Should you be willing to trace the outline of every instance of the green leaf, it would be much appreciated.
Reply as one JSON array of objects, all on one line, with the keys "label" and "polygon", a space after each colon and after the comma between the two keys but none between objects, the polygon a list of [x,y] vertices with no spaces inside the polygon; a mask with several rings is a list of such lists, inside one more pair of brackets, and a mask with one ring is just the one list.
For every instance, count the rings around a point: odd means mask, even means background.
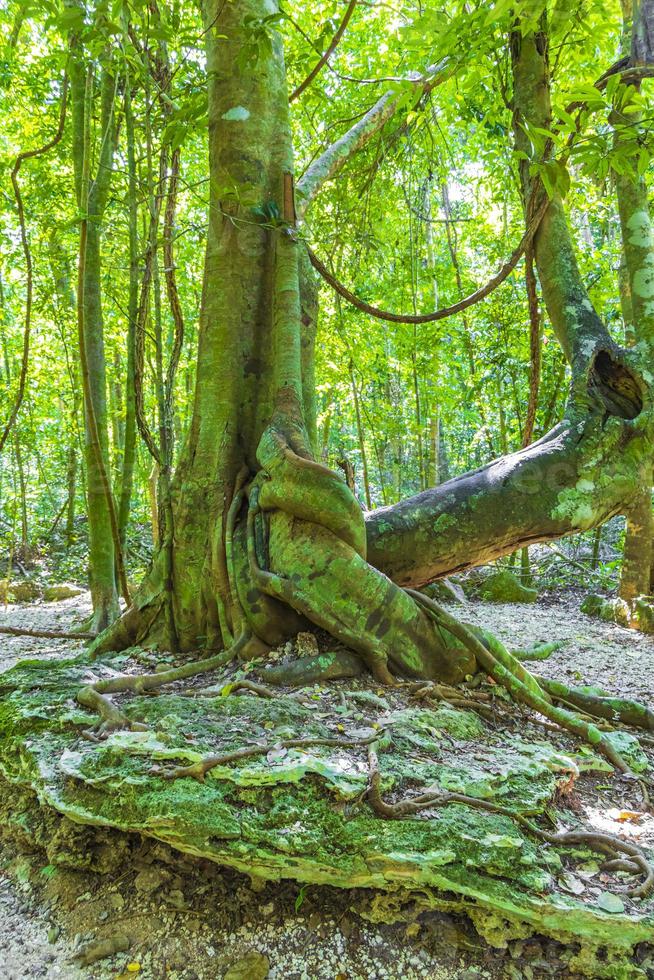
[{"label": "green leaf", "polygon": [[646,149],[641,149],[639,153],[637,165],[637,170],[638,176],[642,176],[646,171],[649,165],[650,161],[650,156]]},{"label": "green leaf", "polygon": [[514,0],[497,0],[487,15],[484,22],[484,26],[489,26],[501,18],[513,5]]},{"label": "green leaf", "polygon": [[300,890],[296,898],[295,903],[295,911],[298,913],[303,903],[308,885],[304,885]]},{"label": "green leaf", "polygon": [[614,914],[618,914],[624,912],[625,907],[623,901],[616,895],[609,892],[602,892],[598,897],[596,901],[597,906],[607,912]]}]

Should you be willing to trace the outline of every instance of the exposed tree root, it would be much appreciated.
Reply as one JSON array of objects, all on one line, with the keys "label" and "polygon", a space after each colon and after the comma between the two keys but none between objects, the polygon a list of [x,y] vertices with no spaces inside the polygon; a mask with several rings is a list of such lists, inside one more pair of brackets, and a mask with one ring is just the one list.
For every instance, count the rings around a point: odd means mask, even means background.
[{"label": "exposed tree root", "polygon": [[[243,679],[233,682],[228,682],[220,689],[215,687],[204,689],[193,689],[181,692],[182,696],[193,697],[210,697],[215,698],[218,694],[229,695],[251,694],[261,698],[274,699],[280,698],[279,691],[248,679]],[[284,697],[291,700],[304,700],[308,693],[303,690],[284,693]]]},{"label": "exposed tree root", "polygon": [[266,668],[262,672],[263,679],[275,685],[304,686],[325,680],[334,680],[359,676],[363,671],[363,665],[360,657],[353,652],[343,649],[297,659],[289,664]]},{"label": "exposed tree root", "polygon": [[95,731],[88,730],[84,732],[85,737],[95,740],[104,737],[111,732],[124,729],[133,730],[145,730],[146,726],[132,721],[117,708],[109,698],[97,691],[93,685],[85,686],[78,694],[77,699],[78,703],[95,711],[100,715],[101,722]]},{"label": "exposed tree root", "polygon": [[431,599],[412,589],[405,590],[429,611],[440,625],[462,641],[475,656],[480,667],[496,681],[504,686],[515,700],[520,701],[598,749],[614,767],[625,773],[632,773],[629,765],[602,734],[598,727],[581,719],[571,711],[553,705],[547,693],[541,689],[537,681],[503,646],[496,638],[485,635],[487,646],[466,626],[454,618]]},{"label": "exposed tree root", "polygon": [[[260,513],[258,488],[255,484],[250,492],[247,522],[247,545],[249,568],[252,581],[264,594],[277,599],[290,606],[308,619],[345,643],[361,649],[361,638],[344,623],[339,621],[326,609],[318,609],[291,580],[267,570],[261,562],[256,547],[255,520]],[[371,644],[361,655],[374,677],[379,683],[392,685],[396,682],[388,667],[386,657]],[[306,683],[302,673],[302,680],[297,682]],[[278,683],[287,683],[283,679]]]},{"label": "exposed tree root", "polygon": [[566,702],[582,710],[587,714],[613,722],[617,722],[648,731],[654,731],[654,712],[648,707],[630,699],[618,698],[568,686],[560,682],[537,676],[538,683],[553,700]]},{"label": "exposed tree root", "polygon": [[95,639],[98,634],[91,632],[81,631],[77,632],[71,631],[49,630],[29,629],[31,628],[6,626],[0,626],[0,634],[5,634],[19,636],[29,636],[39,638],[66,639],[77,640]]},{"label": "exposed tree root", "polygon": [[467,692],[463,693],[457,688],[447,685],[429,682],[411,682],[408,686],[412,697],[419,699],[435,699],[444,704],[456,708],[476,712],[488,721],[493,722],[498,719],[489,695],[477,692],[471,692],[471,696],[467,696]]},{"label": "exposed tree root", "polygon": [[564,646],[563,642],[558,641],[554,642],[537,644],[530,648],[526,649],[512,649],[511,653],[518,661],[532,661],[545,660],[555,652]]},{"label": "exposed tree root", "polygon": [[127,692],[142,694],[159,688],[167,684],[186,679],[224,666],[237,656],[240,650],[249,640],[249,634],[242,634],[238,641],[229,649],[211,657],[168,670],[149,674],[123,674],[85,686],[77,695],[78,702],[97,711],[103,719],[97,734],[105,735],[112,731],[127,728],[144,731],[145,726],[133,722],[117,709],[106,695]]},{"label": "exposed tree root", "polygon": [[[601,853],[612,855],[614,860],[621,860],[619,869],[642,874],[644,878],[640,885],[630,888],[628,894],[634,898],[644,898],[654,889],[654,870],[640,847],[632,842],[604,833],[588,831],[566,831],[551,833],[543,830],[526,817],[504,806],[482,799],[444,790],[439,787],[431,788],[413,797],[392,803],[383,800],[380,788],[381,779],[374,741],[369,744],[368,753],[370,778],[368,796],[371,806],[378,815],[388,819],[399,819],[429,809],[454,804],[460,804],[506,816],[532,835],[547,843],[564,846],[586,845]],[[627,855],[627,861],[615,858],[616,853]]]},{"label": "exposed tree root", "polygon": [[238,635],[245,629],[245,621],[244,612],[239,602],[234,561],[234,531],[237,515],[241,507],[244,496],[244,487],[249,475],[248,467],[243,467],[237,476],[232,499],[227,512],[224,548],[229,598],[229,610],[232,621],[232,627],[223,638],[225,643],[229,643],[231,637]]},{"label": "exposed tree root", "polygon": [[153,767],[152,772],[159,773],[167,780],[190,777],[202,782],[207,772],[216,767],[247,758],[268,753],[273,750],[281,748],[285,749],[315,746],[329,746],[347,748],[369,745],[380,738],[380,732],[376,731],[373,735],[363,739],[350,739],[342,737],[313,737],[289,739],[270,744],[246,747],[219,755],[209,755],[195,764],[161,772],[160,767]]}]

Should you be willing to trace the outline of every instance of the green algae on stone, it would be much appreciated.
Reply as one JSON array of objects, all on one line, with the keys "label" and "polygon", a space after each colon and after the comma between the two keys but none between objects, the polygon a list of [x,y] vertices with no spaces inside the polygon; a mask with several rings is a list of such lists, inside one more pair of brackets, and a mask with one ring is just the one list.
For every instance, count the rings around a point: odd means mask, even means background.
[{"label": "green algae on stone", "polygon": [[523,586],[513,574],[506,570],[500,570],[487,577],[483,582],[479,591],[480,596],[484,601],[500,603],[531,603],[536,602],[538,595],[537,590]]},{"label": "green algae on stone", "polygon": [[[57,810],[71,826],[106,834],[110,828],[157,838],[179,849],[264,879],[293,878],[299,882],[379,889],[392,893],[402,888],[436,906],[467,912],[485,937],[535,932],[596,947],[605,944],[628,955],[635,944],[651,938],[654,921],[645,911],[612,917],[557,891],[554,874],[561,865],[557,850],[531,838],[509,817],[458,804],[438,808],[411,819],[383,820],[365,802],[368,773],[365,747],[355,743],[365,730],[344,727],[338,714],[330,720],[340,738],[352,737],[352,747],[325,746],[282,752],[274,748],[283,738],[324,736],[330,729],[316,705],[283,696],[266,700],[247,695],[196,699],[173,694],[121,699],[120,709],[149,726],[146,732],[115,732],[99,745],[80,738],[80,729],[93,720],[75,705],[75,694],[103,665],[90,665],[83,656],[54,669],[49,661],[25,663],[1,675],[0,770],[6,781],[0,788],[0,813],[11,811],[11,798],[33,791],[47,814]],[[558,784],[576,773],[576,760],[544,742],[533,743],[493,732],[475,715],[445,706],[433,709],[416,704],[380,714],[380,764],[383,792],[408,796],[434,784],[535,814],[551,803]],[[163,780],[161,769],[252,744],[267,745],[273,751],[216,768],[202,783],[189,779]],[[31,818],[21,805],[5,830],[29,837]],[[51,864],[71,853],[64,837],[49,850]]]},{"label": "green algae on stone", "polygon": [[649,765],[647,757],[642,749],[638,740],[634,735],[625,731],[618,730],[605,733],[605,737],[628,763],[634,773],[643,773],[648,769]]}]

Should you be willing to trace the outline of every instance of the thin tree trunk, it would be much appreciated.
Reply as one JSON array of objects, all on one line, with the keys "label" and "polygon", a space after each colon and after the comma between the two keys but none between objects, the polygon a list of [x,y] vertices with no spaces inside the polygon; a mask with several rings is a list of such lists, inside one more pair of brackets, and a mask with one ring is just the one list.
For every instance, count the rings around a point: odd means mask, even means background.
[{"label": "thin tree trunk", "polygon": [[602,531],[603,529],[601,524],[595,531],[593,535],[593,543],[591,561],[591,568],[596,571],[599,567],[600,561]]},{"label": "thin tree trunk", "polygon": [[430,417],[430,427],[429,431],[430,445],[430,454],[428,476],[428,485],[433,487],[438,485],[440,481],[440,419],[439,408],[435,406]]},{"label": "thin tree trunk", "polygon": [[67,487],[66,522],[65,536],[67,549],[71,547],[74,541],[75,537],[76,496],[77,474],[77,449],[73,442],[69,447],[67,453],[67,469],[66,473]]},{"label": "thin tree trunk", "polygon": [[82,213],[77,301],[85,428],[85,445],[89,534],[89,571],[93,610],[93,629],[100,631],[119,615],[115,575],[117,525],[113,528],[111,489],[108,476],[109,466],[106,391],[106,371],[101,290],[101,259],[100,240],[102,216],[107,202],[115,142],[114,101],[114,80],[106,69],[102,72],[100,152],[97,172],[92,182],[90,175],[93,76],[90,66],[86,71],[74,38],[73,45],[75,52],[71,69],[71,86],[73,110],[73,160],[78,203]]},{"label": "thin tree trunk", "polygon": [[[523,434],[522,443],[523,447],[530,445],[533,440],[534,429],[538,405],[541,375],[541,317],[538,304],[537,286],[534,265],[533,245],[529,245],[525,255],[525,279],[528,303],[530,330],[529,337],[530,347],[529,394],[527,412]],[[526,546],[521,553],[521,580],[523,585],[530,587],[533,583],[530,560],[529,550]]]},{"label": "thin tree trunk", "polygon": [[353,362],[350,361],[349,369],[351,388],[354,402],[358,441],[362,464],[362,471],[366,506],[368,510],[372,510],[372,505],[369,480],[367,457],[365,446],[365,442],[359,400],[359,395],[355,379]]},{"label": "thin tree trunk", "polygon": [[139,277],[137,183],[134,124],[131,99],[130,79],[128,74],[125,81],[125,124],[128,182],[129,280],[127,330],[127,357],[125,381],[125,409],[124,442],[118,520],[121,545],[125,546],[130,513],[136,455],[135,363],[136,323],[138,307]]},{"label": "thin tree trunk", "polygon": [[28,516],[27,505],[27,493],[25,471],[22,452],[19,435],[14,432],[14,453],[18,475],[21,528],[21,556],[24,561],[27,556],[29,544]]},{"label": "thin tree trunk", "polygon": [[66,475],[67,495],[65,533],[66,547],[71,548],[75,538],[75,524],[81,424],[79,415],[81,397],[78,364],[79,355],[72,357],[68,354],[69,346],[74,346],[74,335],[68,335],[76,318],[76,298],[71,285],[69,261],[56,236],[52,235],[49,241],[49,253],[57,303],[57,320],[66,355],[66,360],[72,397],[72,405],[69,417],[69,443],[66,455]]},{"label": "thin tree trunk", "polygon": [[[440,430],[439,377],[439,365],[436,342],[431,344],[429,368],[430,375],[428,391],[430,392],[429,409],[429,457],[428,461],[425,487],[439,485]],[[427,264],[431,277],[434,309],[438,309],[439,303],[439,293],[436,272],[436,265],[432,217],[430,181],[426,181],[424,194],[423,209],[425,216],[425,236]]]}]

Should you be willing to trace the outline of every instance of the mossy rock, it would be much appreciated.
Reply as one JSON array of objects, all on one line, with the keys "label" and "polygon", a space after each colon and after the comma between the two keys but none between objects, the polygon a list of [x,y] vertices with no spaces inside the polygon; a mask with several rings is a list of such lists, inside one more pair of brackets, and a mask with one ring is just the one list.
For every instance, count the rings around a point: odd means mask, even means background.
[{"label": "mossy rock", "polygon": [[[126,715],[147,725],[147,731],[118,731],[96,744],[81,735],[97,719],[77,706],[74,695],[93,674],[101,677],[107,668],[83,654],[54,668],[51,661],[25,661],[0,676],[0,825],[28,841],[36,832],[21,800],[35,793],[43,807],[66,817],[66,830],[48,853],[53,864],[59,852],[68,863],[79,833],[92,829],[106,835],[109,828],[160,839],[173,847],[261,878],[374,889],[386,896],[385,916],[393,903],[418,902],[425,908],[467,913],[487,940],[501,946],[508,937],[536,932],[588,950],[588,977],[616,977],[615,962],[628,962],[634,946],[654,936],[654,906],[650,899],[630,914],[612,915],[557,888],[563,855],[526,834],[510,817],[457,803],[402,820],[383,820],[365,799],[369,776],[366,746],[355,742],[380,728],[378,752],[383,795],[396,799],[433,786],[496,802],[532,816],[553,807],[558,789],[578,773],[578,760],[545,741],[527,742],[515,735],[498,734],[475,715],[445,705],[434,709],[412,702],[384,711],[372,704],[363,720],[320,714],[314,701],[300,702],[281,693],[272,700],[243,695],[190,698],[174,694],[125,698],[119,705]],[[202,783],[190,778],[164,780],[164,770],[255,743],[269,746],[267,753],[216,766]],[[350,739],[350,745],[279,748],[280,740],[331,734]],[[100,862],[97,849],[82,845],[78,850]],[[596,759],[597,769],[605,770],[606,762]],[[39,847],[50,832],[34,842]]]},{"label": "mossy rock", "polygon": [[606,740],[611,743],[614,748],[628,764],[634,773],[643,773],[648,769],[649,765],[648,759],[641,746],[637,738],[629,732],[618,730],[606,732],[605,736]]},{"label": "mossy rock", "polygon": [[57,583],[46,586],[43,590],[43,600],[46,602],[56,602],[76,597],[82,594],[83,590],[77,586],[69,583]]},{"label": "mossy rock", "polygon": [[427,596],[438,602],[451,602],[459,604],[466,602],[465,592],[459,583],[448,578],[444,578],[436,581],[425,587],[421,591]]},{"label": "mossy rock", "polygon": [[12,603],[28,603],[38,601],[42,595],[41,584],[31,579],[13,580],[3,579],[0,583],[0,601]]},{"label": "mossy rock", "polygon": [[598,594],[590,594],[585,597],[580,606],[580,611],[591,617],[599,617],[606,599]]},{"label": "mossy rock", "polygon": [[650,596],[640,596],[634,600],[632,610],[632,625],[642,632],[649,634],[654,634],[654,597]]},{"label": "mossy rock", "polygon": [[514,574],[507,570],[500,570],[493,573],[484,580],[479,589],[479,595],[485,601],[497,603],[533,603],[537,601],[538,593],[536,589],[523,586]]},{"label": "mossy rock", "polygon": [[581,611],[590,616],[625,627],[633,628],[648,634],[654,634],[654,598],[650,596],[640,596],[630,602],[618,597],[612,598],[607,598],[600,595],[591,594],[585,598],[580,607]]}]

